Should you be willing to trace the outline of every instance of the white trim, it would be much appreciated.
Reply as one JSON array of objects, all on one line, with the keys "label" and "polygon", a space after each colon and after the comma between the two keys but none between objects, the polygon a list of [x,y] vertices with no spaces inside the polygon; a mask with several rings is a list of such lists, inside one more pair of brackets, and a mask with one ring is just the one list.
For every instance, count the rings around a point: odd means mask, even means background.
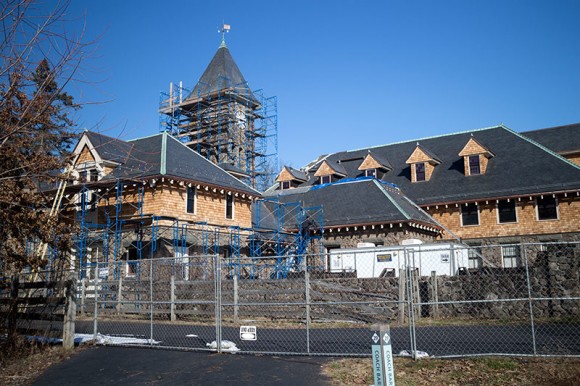
[{"label": "white trim", "polygon": [[[481,225],[480,212],[479,205],[478,207],[477,203],[467,203],[464,205],[460,205],[460,226],[463,227],[474,227],[479,226]],[[477,212],[476,210],[478,220],[477,223],[478,224],[467,225],[463,225],[463,220],[462,209],[465,205],[466,206],[470,204],[474,204],[476,206]]]},{"label": "white trim", "polygon": [[[519,223],[518,209],[517,211],[518,206],[515,200],[511,199],[505,199],[503,200],[496,200],[495,208],[496,212],[496,220],[498,225],[504,225],[515,224]],[[507,222],[500,222],[499,203],[501,201],[507,201],[511,203],[513,203],[514,207],[516,220],[515,221]]]},{"label": "white trim", "polygon": [[[538,206],[538,202],[537,202],[539,197],[535,197],[534,202],[535,212],[536,216],[536,220],[539,221],[545,222],[546,221],[556,221],[560,220],[559,207],[559,203],[557,197],[551,197],[552,199],[553,198],[555,202],[556,212],[556,218],[554,219],[540,219],[539,216]],[[549,196],[545,198],[550,198]]]},{"label": "white trim", "polygon": [[87,146],[96,163],[99,164],[104,162],[96,150],[94,146],[90,141],[86,132],[85,132],[73,150],[73,154],[76,154],[72,164],[76,166],[76,163],[85,146]]},{"label": "white trim", "polygon": [[[500,244],[501,258],[502,268],[513,268],[517,267],[521,265],[521,246],[516,244]],[[518,248],[518,254],[514,256],[509,256],[511,260],[511,258],[515,258],[515,262],[514,266],[508,267],[505,266],[505,261],[504,248],[506,248],[507,247],[511,247]]]}]

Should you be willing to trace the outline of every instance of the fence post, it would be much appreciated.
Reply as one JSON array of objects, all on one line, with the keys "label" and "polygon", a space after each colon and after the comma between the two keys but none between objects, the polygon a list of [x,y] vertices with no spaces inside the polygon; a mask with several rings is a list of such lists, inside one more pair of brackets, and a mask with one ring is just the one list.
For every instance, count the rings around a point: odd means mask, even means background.
[{"label": "fence post", "polygon": [[75,323],[76,309],[76,281],[73,277],[65,282],[65,312],[63,326],[63,347],[66,349],[70,349],[74,348]]},{"label": "fence post", "polygon": [[17,325],[19,302],[19,275],[13,275],[11,278],[11,286],[10,290],[11,304],[8,317],[8,329],[9,339],[14,338],[17,330]]},{"label": "fence post", "polygon": [[420,291],[419,282],[420,275],[418,271],[418,268],[414,268],[416,274],[412,275],[413,279],[413,283],[412,281],[414,295],[413,300],[416,304],[413,308],[413,309],[416,314],[416,318],[420,320],[422,312],[421,307],[423,306],[419,303],[421,303]]},{"label": "fence post", "polygon": [[399,288],[398,311],[398,324],[403,326],[405,319],[405,301],[406,287],[405,289],[406,283],[406,270],[399,269]]},{"label": "fence post", "polygon": [[171,311],[170,319],[172,322],[176,321],[176,317],[175,308],[176,310],[175,303],[175,275],[171,274],[170,287],[170,303],[171,301],[170,308],[170,313]]},{"label": "fence post", "polygon": [[81,287],[80,312],[81,316],[85,316],[85,311],[86,291],[86,278],[82,278],[84,279],[81,279]]},{"label": "fence post", "polygon": [[122,310],[122,289],[123,281],[122,276],[123,278],[122,272],[119,272],[118,286],[117,301],[116,309],[119,314],[121,314]]},{"label": "fence post", "polygon": [[527,250],[525,245],[522,245],[524,258],[526,275],[526,279],[528,294],[528,298],[530,317],[532,340],[532,342],[534,355],[537,355],[536,338],[535,325],[533,311],[532,295],[531,288],[531,284],[529,272],[529,268],[527,254]]},{"label": "fence post", "polygon": [[238,276],[234,274],[233,278],[234,294],[234,300],[233,298],[234,304],[234,322],[237,323],[239,322],[239,304],[238,306],[239,300],[239,291],[238,284],[239,286],[238,280]]},{"label": "fence post", "polygon": [[438,282],[437,278],[436,271],[431,271],[431,291],[432,297],[431,295],[432,309],[433,312],[432,317],[435,318],[439,318],[438,296]]},{"label": "fence post", "polygon": [[307,353],[310,354],[310,329],[311,315],[310,313],[311,309],[310,302],[311,304],[310,293],[310,283],[309,272],[306,264],[305,271],[305,290],[306,312],[306,318],[307,348]]},{"label": "fence post", "polygon": [[96,343],[98,332],[98,292],[99,278],[98,267],[97,269],[97,274],[95,275],[94,284],[94,309],[93,330],[94,340]]}]

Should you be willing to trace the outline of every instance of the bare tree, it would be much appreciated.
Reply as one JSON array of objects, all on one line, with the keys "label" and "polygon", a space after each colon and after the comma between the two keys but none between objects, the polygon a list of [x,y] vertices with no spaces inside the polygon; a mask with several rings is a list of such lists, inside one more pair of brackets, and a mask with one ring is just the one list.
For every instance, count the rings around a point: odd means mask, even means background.
[{"label": "bare tree", "polygon": [[45,208],[50,208],[54,197],[49,188],[64,177],[63,173],[70,161],[70,143],[75,134],[75,126],[69,114],[79,107],[64,89],[75,79],[75,75],[86,54],[87,44],[83,43],[83,28],[74,36],[68,32],[71,23],[66,14],[68,2],[58,2],[49,8],[47,4],[28,0],[4,0],[0,6],[0,62],[0,269],[4,274],[18,272],[25,267],[36,269],[45,267],[49,261],[37,250],[26,247],[32,242],[49,244],[53,252],[51,256],[65,256],[72,244],[71,223],[59,215],[53,215]]}]

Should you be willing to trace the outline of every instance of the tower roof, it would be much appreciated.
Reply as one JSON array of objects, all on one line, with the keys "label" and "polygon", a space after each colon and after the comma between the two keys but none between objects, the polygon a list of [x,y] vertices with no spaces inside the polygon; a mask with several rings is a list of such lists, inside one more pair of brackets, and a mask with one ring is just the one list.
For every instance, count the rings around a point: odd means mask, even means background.
[{"label": "tower roof", "polygon": [[222,43],[190,95],[189,98],[197,98],[206,96],[215,93],[220,90],[227,88],[235,88],[236,92],[241,96],[245,96],[254,102],[257,102],[239,68],[235,62],[227,46],[222,41]]}]

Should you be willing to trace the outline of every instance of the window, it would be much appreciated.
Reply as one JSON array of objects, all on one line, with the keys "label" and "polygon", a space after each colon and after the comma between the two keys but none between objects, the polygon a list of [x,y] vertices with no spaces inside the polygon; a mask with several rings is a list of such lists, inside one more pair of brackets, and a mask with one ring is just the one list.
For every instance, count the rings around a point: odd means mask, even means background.
[{"label": "window", "polygon": [[481,268],[482,263],[481,265],[482,247],[472,246],[468,251],[468,268],[472,268],[476,269]]},{"label": "window", "polygon": [[517,222],[516,209],[515,200],[502,200],[498,202],[497,208],[498,214],[498,219],[499,223],[512,223]]},{"label": "window", "polygon": [[425,172],[425,163],[416,163],[415,166],[415,171],[416,181],[425,181],[426,177]]},{"label": "window", "polygon": [[94,182],[98,181],[98,172],[96,169],[92,169],[88,171],[87,181],[90,182]]},{"label": "window", "polygon": [[461,212],[462,226],[468,226],[479,225],[479,217],[478,206],[474,203],[468,203],[470,204],[461,205]]},{"label": "window", "polygon": [[548,197],[540,198],[540,197],[536,199],[538,220],[551,220],[558,219],[557,207],[557,203],[555,197]]},{"label": "window", "polygon": [[503,264],[504,268],[514,268],[519,265],[520,255],[520,245],[505,245],[500,248],[502,248]]},{"label": "window", "polygon": [[481,174],[480,164],[480,160],[479,155],[473,155],[468,157],[470,175],[477,175]]},{"label": "window", "polygon": [[327,175],[325,176],[321,176],[320,179],[320,183],[323,184],[331,183],[331,175]]},{"label": "window", "polygon": [[291,183],[290,185],[290,181],[282,181],[281,184],[281,188],[282,190],[289,189],[290,189]]},{"label": "window", "polygon": [[226,194],[226,219],[233,219],[234,215],[234,196],[230,194]]},{"label": "window", "polygon": [[194,187],[187,187],[186,200],[186,212],[188,213],[195,214],[196,206],[196,188]]},{"label": "window", "polygon": [[365,172],[365,176],[368,177],[377,177],[377,169],[366,169]]}]

